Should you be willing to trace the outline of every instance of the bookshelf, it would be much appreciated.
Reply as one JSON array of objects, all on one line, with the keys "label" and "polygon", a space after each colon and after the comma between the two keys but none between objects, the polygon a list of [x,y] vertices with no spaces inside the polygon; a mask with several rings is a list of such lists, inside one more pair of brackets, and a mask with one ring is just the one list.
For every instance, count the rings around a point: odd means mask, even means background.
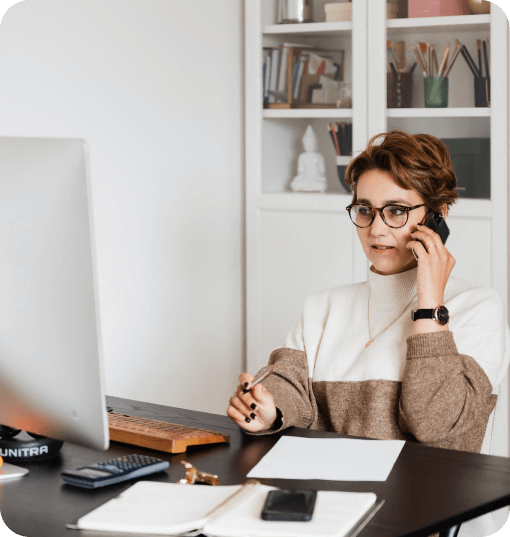
[{"label": "bookshelf", "polygon": [[[499,294],[508,313],[509,234],[508,193],[509,174],[508,103],[509,71],[508,22],[502,10],[493,3],[489,15],[386,19],[385,0],[355,0],[351,22],[325,22],[322,0],[314,1],[313,23],[276,25],[276,0],[245,0],[246,171],[247,368],[253,372],[266,363],[271,350],[281,345],[288,331],[298,319],[306,297],[324,288],[368,279],[368,264],[345,208],[351,201],[351,195],[339,180],[335,160],[336,155],[326,129],[327,123],[345,121],[353,124],[353,155],[360,153],[371,136],[393,129],[429,133],[444,139],[471,138],[490,138],[490,197],[481,199],[463,196],[450,210],[447,223],[452,231],[447,246],[457,260],[453,275],[493,287]],[[353,105],[351,109],[264,109],[262,103],[262,46],[275,46],[291,40],[318,46],[345,50],[344,80],[352,81]],[[387,84],[386,39],[406,42],[406,61],[409,66],[416,61],[409,45],[418,41],[432,41],[441,54],[447,41],[455,48],[455,38],[466,44],[473,54],[476,40],[490,37],[491,107],[475,108],[473,76],[462,56],[458,56],[449,76],[450,88],[448,108],[424,108],[423,72],[416,67],[413,77],[412,108],[387,108]],[[289,190],[290,182],[296,174],[296,161],[302,149],[301,139],[308,124],[312,125],[319,139],[319,150],[325,158],[328,191],[324,193],[296,193]],[[508,391],[506,387],[500,397],[503,407],[500,430],[502,436],[500,454],[508,457]]]}]

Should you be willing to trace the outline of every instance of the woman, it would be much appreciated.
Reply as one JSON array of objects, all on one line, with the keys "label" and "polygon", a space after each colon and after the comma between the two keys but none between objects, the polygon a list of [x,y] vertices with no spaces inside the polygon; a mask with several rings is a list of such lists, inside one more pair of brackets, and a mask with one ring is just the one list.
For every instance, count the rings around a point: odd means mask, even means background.
[{"label": "woman", "polygon": [[[456,262],[437,233],[424,224],[434,212],[447,217],[449,207],[457,200],[455,175],[447,147],[436,137],[424,134],[410,135],[398,130],[372,137],[365,151],[355,158],[346,169],[345,179],[353,193],[352,204],[347,208],[366,256],[371,263],[368,282],[339,286],[326,290],[306,300],[302,318],[290,332],[284,346],[272,352],[268,363],[276,365],[274,373],[250,390],[251,374],[241,373],[239,387],[230,400],[227,413],[246,433],[269,434],[290,426],[295,426],[379,439],[402,439],[442,448],[488,453],[497,391],[508,366],[510,335],[500,298],[492,288],[449,276]],[[474,533],[466,533],[471,522],[462,525],[461,534],[483,535],[491,526],[473,526]]]}]

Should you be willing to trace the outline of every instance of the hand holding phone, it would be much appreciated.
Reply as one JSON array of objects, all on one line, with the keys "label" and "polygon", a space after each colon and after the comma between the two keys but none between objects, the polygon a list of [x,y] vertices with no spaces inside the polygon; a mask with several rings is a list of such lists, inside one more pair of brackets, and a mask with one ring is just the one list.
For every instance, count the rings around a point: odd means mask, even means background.
[{"label": "hand holding phone", "polygon": [[[446,286],[450,275],[456,261],[444,244],[449,235],[449,231],[442,215],[437,212],[411,232],[411,240],[406,245],[413,253],[418,260],[417,283],[418,309],[428,309],[444,304]],[[443,244],[437,240],[438,234]]]}]

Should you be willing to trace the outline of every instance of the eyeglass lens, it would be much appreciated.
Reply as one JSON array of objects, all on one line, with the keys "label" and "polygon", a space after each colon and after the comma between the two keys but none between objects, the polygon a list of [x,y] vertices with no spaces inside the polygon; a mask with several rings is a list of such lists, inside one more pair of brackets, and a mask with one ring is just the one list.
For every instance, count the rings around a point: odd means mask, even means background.
[{"label": "eyeglass lens", "polygon": [[[387,225],[394,227],[402,227],[406,224],[408,216],[407,211],[398,206],[389,205],[383,208],[383,218]],[[353,223],[360,227],[366,227],[370,225],[372,221],[372,209],[364,205],[354,205],[351,210],[350,213]]]}]

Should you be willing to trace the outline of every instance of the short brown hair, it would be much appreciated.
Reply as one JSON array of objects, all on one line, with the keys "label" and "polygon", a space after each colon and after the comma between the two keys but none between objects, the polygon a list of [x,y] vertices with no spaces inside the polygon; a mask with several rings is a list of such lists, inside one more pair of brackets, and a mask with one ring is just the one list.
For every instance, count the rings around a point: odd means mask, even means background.
[{"label": "short brown hair", "polygon": [[[455,191],[457,184],[457,178],[454,171],[448,147],[437,137],[426,134],[417,134],[413,135],[397,130],[373,136],[369,141],[365,150],[351,161],[345,172],[344,179],[353,193],[353,203],[356,202],[357,184],[361,175],[367,171],[376,169],[389,173],[400,187],[407,190],[412,188],[419,193],[428,207],[436,212],[440,212],[443,205],[448,207],[456,202],[460,195]],[[376,142],[382,137],[381,143]]]}]

